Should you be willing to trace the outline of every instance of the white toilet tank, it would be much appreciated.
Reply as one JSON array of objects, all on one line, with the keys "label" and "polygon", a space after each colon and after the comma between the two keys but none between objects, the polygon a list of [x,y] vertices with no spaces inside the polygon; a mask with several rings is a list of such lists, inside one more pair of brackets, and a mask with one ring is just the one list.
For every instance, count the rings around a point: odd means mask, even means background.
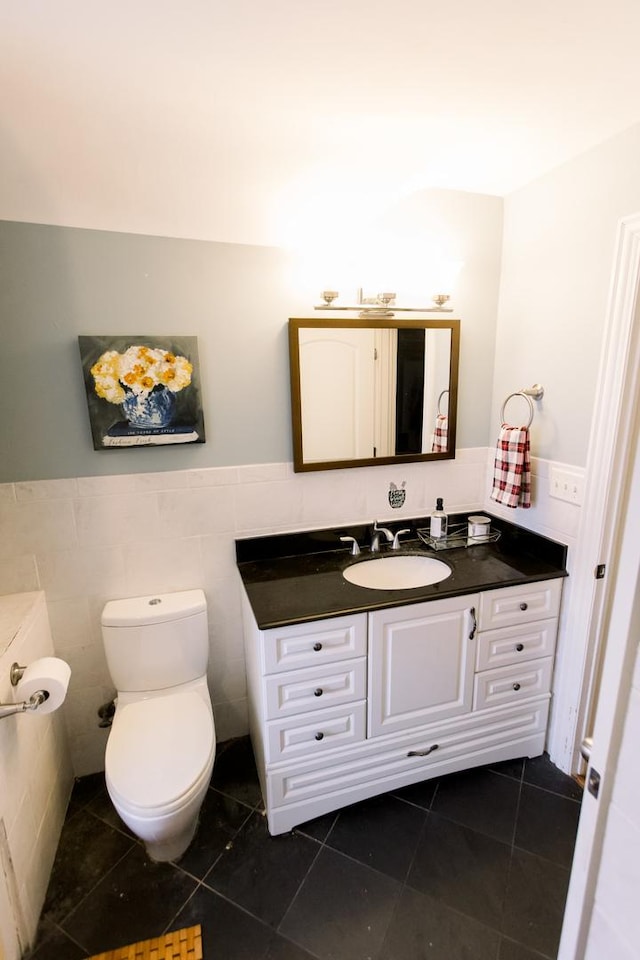
[{"label": "white toilet tank", "polygon": [[106,657],[111,677],[119,692],[137,692],[166,689],[197,679],[206,673],[209,650],[206,599],[203,590],[186,591],[110,601],[105,605],[102,615],[102,632]]}]

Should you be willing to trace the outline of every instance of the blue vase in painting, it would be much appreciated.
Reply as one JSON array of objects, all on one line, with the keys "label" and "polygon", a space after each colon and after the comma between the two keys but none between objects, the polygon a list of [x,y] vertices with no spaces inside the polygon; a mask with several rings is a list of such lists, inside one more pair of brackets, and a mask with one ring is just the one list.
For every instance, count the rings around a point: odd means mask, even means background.
[{"label": "blue vase in painting", "polygon": [[162,386],[156,386],[147,394],[137,394],[132,391],[127,390],[122,406],[125,416],[132,428],[159,429],[168,427],[171,423],[175,412],[176,398],[173,392]]}]

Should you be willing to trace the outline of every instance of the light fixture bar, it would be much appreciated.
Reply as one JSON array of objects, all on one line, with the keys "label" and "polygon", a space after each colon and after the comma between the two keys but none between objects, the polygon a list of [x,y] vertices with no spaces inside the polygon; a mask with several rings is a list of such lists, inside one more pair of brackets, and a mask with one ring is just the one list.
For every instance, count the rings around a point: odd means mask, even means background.
[{"label": "light fixture bar", "polygon": [[399,307],[394,305],[389,309],[384,308],[382,304],[377,306],[358,304],[351,306],[336,306],[323,304],[314,306],[314,310],[325,311],[358,311],[364,313],[369,313],[389,316],[399,312],[453,312],[452,308],[437,306],[411,307]]},{"label": "light fixture bar", "polygon": [[451,299],[448,294],[439,294],[432,296],[435,306],[411,307],[404,307],[395,305],[396,293],[380,293],[375,297],[364,297],[362,287],[357,292],[357,303],[353,305],[336,305],[335,302],[339,295],[338,291],[332,290],[323,291],[321,295],[325,303],[314,306],[314,310],[343,311],[358,311],[361,317],[371,316],[376,317],[393,317],[396,312],[417,312],[421,313],[430,312],[454,312],[444,305]]}]

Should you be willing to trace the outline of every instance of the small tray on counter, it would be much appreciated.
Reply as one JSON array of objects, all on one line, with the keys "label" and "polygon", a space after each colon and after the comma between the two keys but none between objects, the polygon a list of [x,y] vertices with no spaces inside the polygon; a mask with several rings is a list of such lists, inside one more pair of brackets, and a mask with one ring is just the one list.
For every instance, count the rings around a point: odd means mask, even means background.
[{"label": "small tray on counter", "polygon": [[500,530],[490,530],[488,534],[477,537],[469,537],[467,531],[469,526],[465,522],[464,524],[449,525],[449,531],[445,537],[437,538],[431,538],[429,528],[417,528],[416,532],[421,541],[434,550],[441,550],[482,545],[497,541],[500,537]]}]

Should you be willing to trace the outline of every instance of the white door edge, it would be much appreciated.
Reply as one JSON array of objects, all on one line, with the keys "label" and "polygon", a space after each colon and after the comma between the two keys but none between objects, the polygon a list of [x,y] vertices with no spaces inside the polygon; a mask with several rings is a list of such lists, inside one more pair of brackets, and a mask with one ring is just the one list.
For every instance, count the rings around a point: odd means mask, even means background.
[{"label": "white door edge", "polygon": [[[636,312],[640,265],[640,217],[639,213],[621,220],[618,228],[601,359],[587,461],[585,494],[571,575],[572,586],[568,609],[563,612],[563,618],[571,627],[570,643],[565,643],[562,657],[557,664],[554,685],[554,702],[547,746],[552,762],[568,774],[580,769],[579,747],[588,721],[593,677],[604,618],[614,582],[612,558],[620,523],[624,485],[630,466],[630,440],[635,407],[640,397],[640,328]],[[607,564],[607,574],[604,580],[595,580],[595,567],[602,563]]]},{"label": "white door edge", "polygon": [[558,960],[584,960],[602,855],[608,814],[615,780],[618,757],[633,679],[640,627],[640,499],[640,410],[634,440],[635,460],[623,516],[624,531],[616,565],[618,570],[610,614],[604,627],[608,637],[593,735],[593,744],[587,778],[593,769],[601,776],[597,800],[585,790],[577,837]]},{"label": "white door edge", "polygon": [[[581,638],[580,648],[563,664],[562,705],[566,726],[564,741],[556,742],[556,764],[562,755],[567,772],[574,768],[576,747],[582,737],[598,645],[606,640],[589,771],[596,769],[601,777],[598,799],[585,792],[575,850],[558,960],[582,960],[585,953],[622,729],[628,701],[637,643],[632,624],[640,619],[640,599],[636,593],[640,577],[640,471],[640,312],[637,295],[640,276],[640,215],[623,219],[619,228],[602,365],[588,461],[588,480],[575,574],[580,577],[569,614],[574,642]],[[593,579],[595,563],[607,562],[607,576],[601,582]],[[557,727],[556,738],[563,732]]]}]

